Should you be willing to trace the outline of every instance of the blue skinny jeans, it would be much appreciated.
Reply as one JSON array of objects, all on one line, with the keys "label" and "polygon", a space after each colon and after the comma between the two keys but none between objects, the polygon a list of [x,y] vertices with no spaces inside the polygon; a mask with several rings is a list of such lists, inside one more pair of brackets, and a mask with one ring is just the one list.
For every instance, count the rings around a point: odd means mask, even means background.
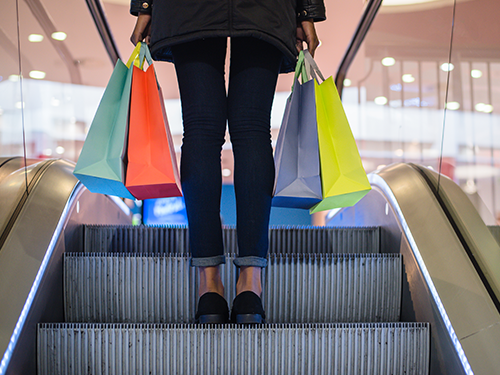
[{"label": "blue skinny jeans", "polygon": [[265,267],[267,263],[269,218],[275,174],[270,131],[270,114],[283,53],[273,46],[254,37],[231,38],[230,72],[227,94],[224,72],[227,38],[209,38],[186,43],[172,47],[181,100],[184,130],[181,159],[181,182],[187,211],[192,266],[216,266],[225,262],[223,245],[220,209],[222,183],[221,166],[221,151],[224,143],[227,122],[234,156],[234,184],[236,200],[237,220],[238,256],[234,262],[236,266],[248,266]]}]

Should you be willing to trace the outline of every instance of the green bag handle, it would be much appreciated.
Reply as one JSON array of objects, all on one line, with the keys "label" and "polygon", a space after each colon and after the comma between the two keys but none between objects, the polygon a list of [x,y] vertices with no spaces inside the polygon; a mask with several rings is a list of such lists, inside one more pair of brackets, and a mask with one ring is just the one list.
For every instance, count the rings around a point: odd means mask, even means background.
[{"label": "green bag handle", "polygon": [[293,93],[294,85],[295,87],[295,83],[298,79],[300,75],[302,83],[302,84],[306,82],[310,79],[307,73],[305,64],[304,53],[305,52],[301,51],[300,50],[296,66],[294,79],[291,90]]}]

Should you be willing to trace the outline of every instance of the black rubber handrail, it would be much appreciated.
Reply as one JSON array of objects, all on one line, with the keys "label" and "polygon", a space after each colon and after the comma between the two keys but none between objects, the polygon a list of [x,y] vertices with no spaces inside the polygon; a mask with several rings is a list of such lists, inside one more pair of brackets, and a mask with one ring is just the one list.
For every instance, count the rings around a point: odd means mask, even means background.
[{"label": "black rubber handrail", "polygon": [[346,78],[347,72],[354,59],[370,28],[381,6],[383,0],[369,0],[362,17],[359,23],[347,50],[338,69],[335,79],[335,83],[341,97],[344,85],[344,79]]},{"label": "black rubber handrail", "polygon": [[85,0],[95,24],[103,42],[105,48],[110,58],[113,65],[115,65],[120,56],[118,49],[115,42],[103,8],[102,4],[100,0]]}]

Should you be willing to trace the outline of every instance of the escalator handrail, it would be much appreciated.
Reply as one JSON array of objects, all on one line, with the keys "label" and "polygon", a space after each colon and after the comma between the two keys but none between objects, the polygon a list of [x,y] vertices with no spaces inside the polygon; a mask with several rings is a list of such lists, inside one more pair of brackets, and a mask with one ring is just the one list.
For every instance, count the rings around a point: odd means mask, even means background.
[{"label": "escalator handrail", "polygon": [[85,0],[95,24],[103,42],[105,48],[110,58],[113,65],[114,66],[120,57],[120,54],[110,28],[104,9],[100,0]]},{"label": "escalator handrail", "polygon": [[341,97],[344,85],[344,79],[346,78],[347,72],[356,56],[380,8],[383,0],[369,0],[362,17],[353,36],[349,45],[339,66],[335,79],[335,83]]}]

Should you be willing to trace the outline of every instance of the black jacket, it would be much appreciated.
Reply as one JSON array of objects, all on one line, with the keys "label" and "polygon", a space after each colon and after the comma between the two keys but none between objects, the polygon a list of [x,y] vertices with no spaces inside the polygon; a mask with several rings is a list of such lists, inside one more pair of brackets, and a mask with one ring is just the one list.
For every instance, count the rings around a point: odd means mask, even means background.
[{"label": "black jacket", "polygon": [[280,72],[289,72],[294,70],[297,53],[296,46],[296,29],[298,20],[312,19],[316,22],[326,20],[324,0],[153,0],[135,0],[131,0],[130,14],[136,15],[140,12],[152,13],[151,50],[154,60],[173,61],[170,46],[181,43],[211,37],[225,37],[252,36],[266,41],[274,45],[283,52],[283,60]]}]

